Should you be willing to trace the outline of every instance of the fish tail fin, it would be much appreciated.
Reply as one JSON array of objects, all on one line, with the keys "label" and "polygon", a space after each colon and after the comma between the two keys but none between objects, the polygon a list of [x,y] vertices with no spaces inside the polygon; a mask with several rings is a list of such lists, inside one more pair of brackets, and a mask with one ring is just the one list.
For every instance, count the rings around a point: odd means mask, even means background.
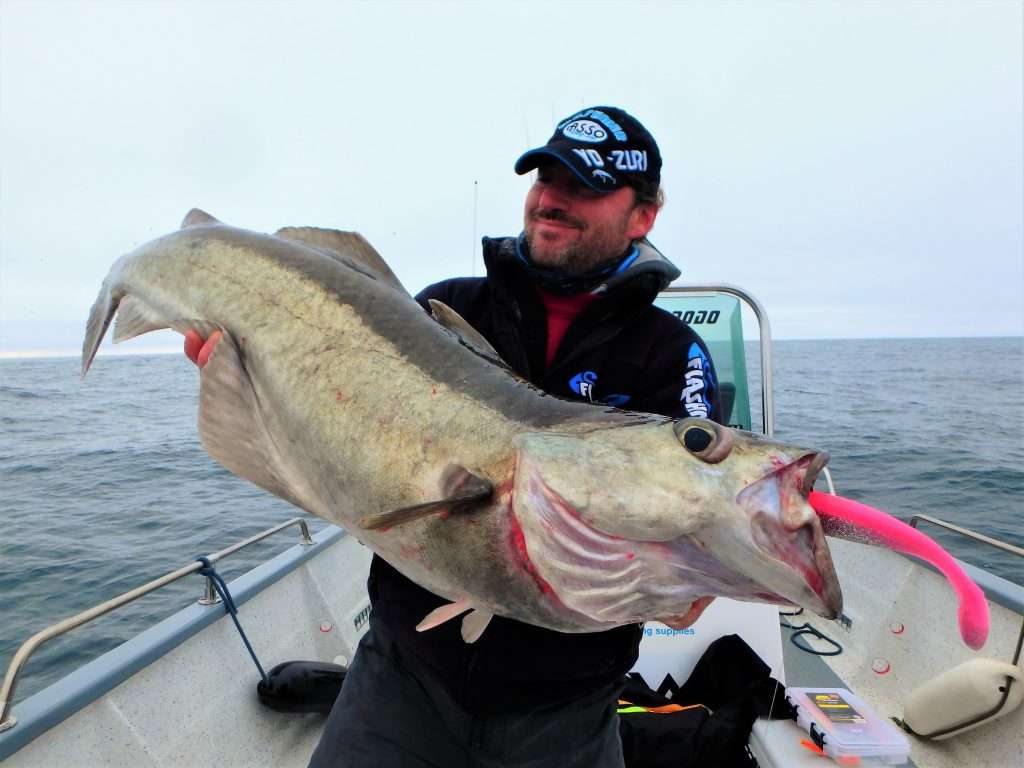
[{"label": "fish tail fin", "polygon": [[87,324],[85,337],[82,350],[82,364],[81,377],[84,378],[104,337],[124,294],[113,292],[107,283],[105,282],[91,310]]}]

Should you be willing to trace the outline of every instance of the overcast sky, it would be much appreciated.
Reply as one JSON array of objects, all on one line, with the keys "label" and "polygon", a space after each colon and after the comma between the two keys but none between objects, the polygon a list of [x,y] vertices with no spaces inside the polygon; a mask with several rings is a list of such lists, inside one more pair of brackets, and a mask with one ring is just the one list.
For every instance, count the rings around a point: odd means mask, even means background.
[{"label": "overcast sky", "polygon": [[[408,288],[481,269],[475,236],[518,233],[528,181],[511,171],[518,154],[547,140],[557,120],[584,106],[614,103],[640,117],[662,146],[667,202],[650,238],[682,269],[684,282],[729,282],[745,287],[766,305],[778,338],[1024,335],[1024,250],[1022,230],[1022,4],[1006,2],[482,3],[27,2],[0,0],[0,352],[80,348],[85,319],[105,273],[118,255],[175,228],[193,205],[235,225],[266,232],[294,224],[359,230],[376,246]],[[170,334],[139,339],[144,346],[179,344]]]}]

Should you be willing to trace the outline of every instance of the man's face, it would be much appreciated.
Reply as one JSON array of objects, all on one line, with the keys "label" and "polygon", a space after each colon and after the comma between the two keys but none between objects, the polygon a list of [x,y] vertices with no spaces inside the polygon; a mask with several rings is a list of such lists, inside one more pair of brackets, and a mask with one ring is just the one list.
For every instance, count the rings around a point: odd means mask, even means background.
[{"label": "man's face", "polygon": [[658,210],[654,204],[635,204],[635,190],[626,187],[610,193],[597,193],[585,185],[566,167],[555,160],[538,168],[537,177],[526,198],[524,217],[524,228],[531,255],[536,264],[571,274],[582,274],[620,256],[632,241],[646,235],[653,225]]}]

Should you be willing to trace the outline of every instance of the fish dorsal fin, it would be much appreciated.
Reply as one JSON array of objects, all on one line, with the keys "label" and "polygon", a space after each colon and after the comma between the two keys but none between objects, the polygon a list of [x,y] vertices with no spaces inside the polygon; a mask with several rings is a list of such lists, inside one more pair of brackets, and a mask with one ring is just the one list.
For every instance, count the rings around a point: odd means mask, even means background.
[{"label": "fish dorsal fin", "polygon": [[312,227],[285,227],[274,233],[278,237],[314,247],[321,252],[344,263],[347,257],[369,269],[380,279],[406,294],[406,290],[397,277],[373,246],[359,233]]},{"label": "fish dorsal fin", "polygon": [[385,529],[441,512],[447,512],[452,515],[475,511],[493,495],[493,486],[491,482],[472,473],[463,467],[451,464],[445,471],[442,477],[442,498],[436,500],[401,508],[391,511],[367,515],[360,519],[358,524],[360,528],[370,530]]},{"label": "fish dorsal fin", "polygon": [[193,208],[187,213],[182,222],[180,228],[184,229],[199,226],[217,224],[223,223],[214,217],[198,208]]},{"label": "fish dorsal fin", "polygon": [[233,473],[244,478],[299,507],[316,514],[315,495],[309,488],[302,471],[298,470],[278,446],[273,435],[283,431],[271,421],[274,416],[261,410],[252,380],[244,366],[238,344],[226,330],[216,345],[206,365],[201,369],[198,424],[202,443],[209,455]]},{"label": "fish dorsal fin", "polygon": [[474,609],[463,619],[461,627],[461,634],[464,641],[469,644],[476,642],[482,635],[493,617],[491,613],[477,609]]},{"label": "fish dorsal fin", "polygon": [[463,598],[455,602],[445,604],[429,612],[416,626],[416,632],[423,632],[434,628],[450,620],[471,609],[471,605],[468,599]]},{"label": "fish dorsal fin", "polygon": [[429,299],[432,315],[436,321],[453,332],[468,346],[483,356],[501,366],[507,368],[508,366],[490,343],[457,312],[439,300]]}]

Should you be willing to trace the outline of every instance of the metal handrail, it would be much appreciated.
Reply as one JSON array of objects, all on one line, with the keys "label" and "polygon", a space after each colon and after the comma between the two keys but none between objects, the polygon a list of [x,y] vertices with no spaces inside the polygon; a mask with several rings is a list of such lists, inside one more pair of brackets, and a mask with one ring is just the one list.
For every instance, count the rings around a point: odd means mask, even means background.
[{"label": "metal handrail", "polygon": [[[17,721],[10,712],[19,675],[30,656],[43,644],[145,595],[195,572],[204,567],[198,560],[112,599],[63,620],[33,635],[18,648],[9,664],[0,692],[0,733],[14,727]],[[306,519],[296,517],[210,555],[206,559],[214,563],[252,544],[269,537],[291,526],[298,525],[300,529],[300,545],[309,546],[315,543],[310,535]],[[203,605],[217,602],[211,579],[207,578],[204,596],[198,600]]]},{"label": "metal handrail", "polygon": [[989,545],[1019,557],[1024,557],[1024,548],[1002,541],[974,531],[925,514],[921,514],[912,516],[909,525],[917,529],[917,522],[922,521],[953,532],[966,537]]},{"label": "metal handrail", "polygon": [[770,438],[774,431],[774,404],[772,390],[771,332],[767,315],[763,307],[757,299],[736,285],[723,284],[672,286],[665,289],[661,293],[722,293],[734,296],[748,305],[758,322],[760,341],[762,415],[763,433]]}]

